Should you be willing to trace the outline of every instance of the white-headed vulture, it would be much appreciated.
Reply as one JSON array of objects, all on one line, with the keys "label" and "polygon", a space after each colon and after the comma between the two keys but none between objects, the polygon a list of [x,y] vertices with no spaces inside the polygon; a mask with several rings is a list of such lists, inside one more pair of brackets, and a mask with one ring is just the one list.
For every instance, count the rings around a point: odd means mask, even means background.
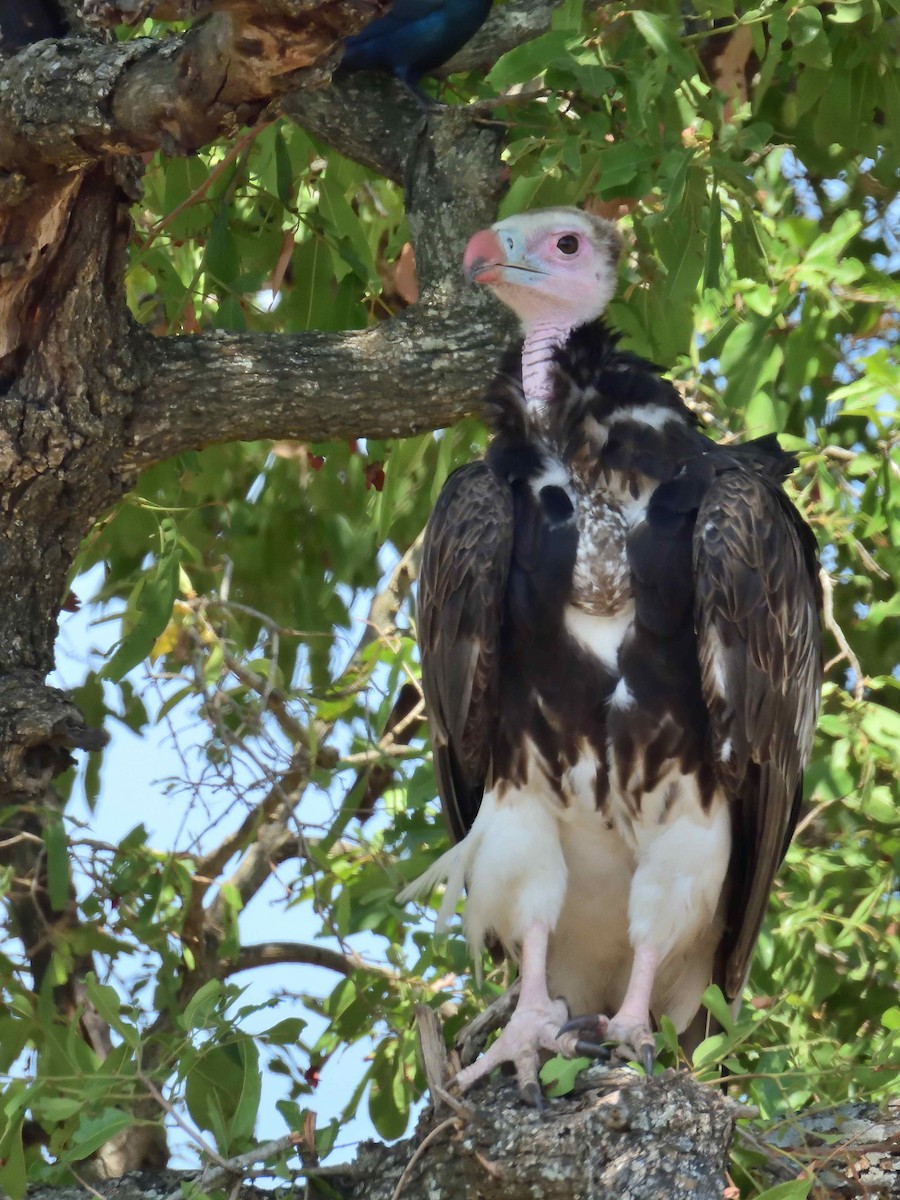
[{"label": "white-headed vulture", "polygon": [[712,981],[735,1003],[741,994],[775,874],[794,830],[816,722],[821,679],[820,599],[814,536],[781,489],[795,462],[772,437],[720,446],[703,435],[675,388],[654,366],[622,348],[601,318],[614,292],[621,242],[613,224],[575,209],[559,208],[510,217],[471,237],[463,263],[468,280],[487,286],[520,317],[525,340],[509,355],[486,395],[494,436],[485,458],[450,475],[428,524],[419,586],[418,627],[424,689],[438,787],[455,844],[406,894],[445,884],[444,921],[465,889],[465,929],[476,954],[488,939],[519,961],[521,989],[515,1013],[497,1041],[455,1080],[464,1090],[505,1060],[514,1063],[524,1095],[537,1102],[540,1053],[589,1053],[607,1042],[652,1068],[655,1024],[666,1014],[689,1045],[706,1019],[700,997]]}]

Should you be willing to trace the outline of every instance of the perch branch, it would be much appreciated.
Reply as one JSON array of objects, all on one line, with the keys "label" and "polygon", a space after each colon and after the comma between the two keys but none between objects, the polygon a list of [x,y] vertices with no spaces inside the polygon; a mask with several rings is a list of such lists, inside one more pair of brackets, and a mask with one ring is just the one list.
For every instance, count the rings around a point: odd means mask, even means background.
[{"label": "perch branch", "polygon": [[322,967],[340,974],[347,976],[358,970],[376,974],[396,983],[402,977],[389,968],[369,962],[351,950],[340,952],[321,945],[291,942],[268,942],[241,947],[236,957],[227,964],[225,974],[230,975],[254,968],[274,965],[301,964]]}]

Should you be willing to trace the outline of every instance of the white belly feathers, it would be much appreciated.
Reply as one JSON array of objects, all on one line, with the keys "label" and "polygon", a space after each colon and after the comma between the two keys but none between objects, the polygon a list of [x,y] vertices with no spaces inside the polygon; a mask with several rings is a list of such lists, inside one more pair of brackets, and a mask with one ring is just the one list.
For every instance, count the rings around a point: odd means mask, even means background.
[{"label": "white belly feathers", "polygon": [[716,796],[706,812],[694,777],[682,775],[675,764],[644,799],[639,814],[614,787],[603,810],[596,809],[596,761],[590,748],[563,778],[564,803],[546,778],[533,745],[527,785],[486,794],[470,833],[409,888],[400,900],[447,882],[441,917],[446,924],[466,887],[465,930],[476,955],[490,934],[515,954],[525,929],[537,920],[551,928],[547,965],[551,994],[565,998],[571,1013],[616,1011],[622,1002],[631,966],[633,943],[648,941],[658,947],[661,961],[653,994],[653,1012],[667,1012],[679,1030],[691,1020],[710,977],[713,954],[721,933],[720,897],[730,854],[730,819],[724,797]]}]

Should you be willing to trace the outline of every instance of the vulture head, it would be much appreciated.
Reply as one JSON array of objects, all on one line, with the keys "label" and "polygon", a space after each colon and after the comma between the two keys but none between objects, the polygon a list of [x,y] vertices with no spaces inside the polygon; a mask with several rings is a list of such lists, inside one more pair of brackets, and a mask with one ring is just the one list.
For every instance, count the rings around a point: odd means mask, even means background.
[{"label": "vulture head", "polygon": [[602,315],[614,293],[622,242],[619,232],[611,222],[575,208],[565,207],[528,212],[504,219],[472,236],[466,248],[463,263],[467,282],[488,285],[496,296],[517,314],[527,335],[532,328],[551,326],[567,332]]}]

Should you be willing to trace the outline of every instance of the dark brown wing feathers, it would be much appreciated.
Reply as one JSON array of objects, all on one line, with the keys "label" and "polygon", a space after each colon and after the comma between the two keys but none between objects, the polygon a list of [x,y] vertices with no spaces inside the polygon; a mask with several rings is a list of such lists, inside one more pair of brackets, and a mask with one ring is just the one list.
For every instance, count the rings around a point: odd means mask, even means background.
[{"label": "dark brown wing feathers", "polygon": [[694,538],[695,612],[703,692],[710,715],[712,748],[720,779],[731,803],[733,847],[729,878],[728,920],[723,943],[724,989],[731,998],[741,993],[773,881],[797,821],[803,768],[809,755],[816,721],[821,674],[820,600],[814,538],[778,485],[754,470],[731,470],[716,476],[699,508]]},{"label": "dark brown wing feathers", "polygon": [[491,731],[498,705],[501,623],[513,536],[513,504],[510,486],[485,462],[465,466],[449,477],[427,525],[419,585],[418,632],[422,663],[422,681],[432,740],[435,775],[454,841],[462,838],[475,819],[485,785],[489,786]]}]

